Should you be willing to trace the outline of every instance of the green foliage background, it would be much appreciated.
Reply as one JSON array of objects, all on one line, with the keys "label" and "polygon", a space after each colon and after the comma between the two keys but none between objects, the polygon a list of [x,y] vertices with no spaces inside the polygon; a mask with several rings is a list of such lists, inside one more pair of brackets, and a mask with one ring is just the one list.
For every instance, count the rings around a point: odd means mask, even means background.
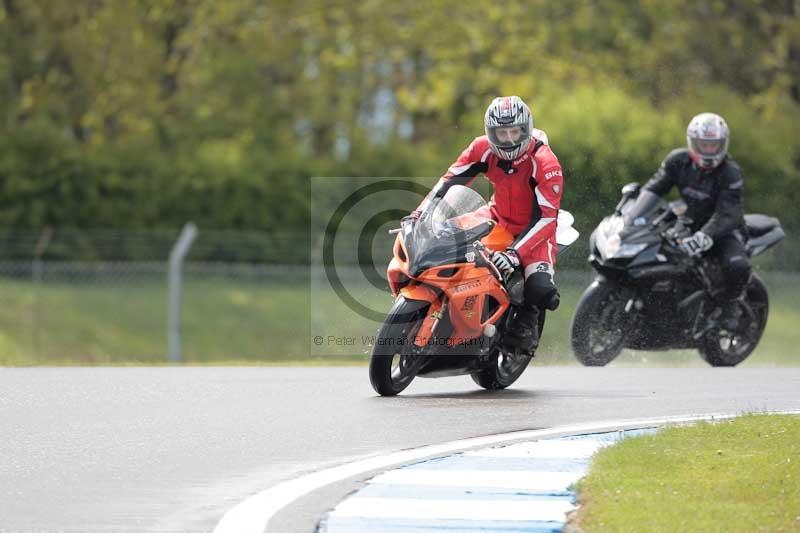
[{"label": "green foliage background", "polygon": [[[795,1],[592,0],[506,2],[441,0],[436,2],[380,1],[341,2],[266,0],[1,0],[0,17],[0,232],[40,231],[42,227],[135,230],[177,227],[192,219],[202,228],[251,231],[274,236],[307,229],[312,195],[322,193],[309,187],[310,176],[413,176],[430,186],[472,137],[481,134],[484,107],[497,94],[518,94],[532,105],[536,125],[546,131],[567,172],[564,206],[576,213],[580,230],[588,230],[615,202],[620,184],[647,179],[670,148],[684,143],[684,126],[693,114],[708,110],[724,114],[732,129],[731,152],[745,170],[747,209],[778,214],[788,227],[800,228],[800,49],[800,8]],[[236,254],[210,252],[208,257],[237,258]],[[71,253],[91,255],[91,250],[75,247]]]}]

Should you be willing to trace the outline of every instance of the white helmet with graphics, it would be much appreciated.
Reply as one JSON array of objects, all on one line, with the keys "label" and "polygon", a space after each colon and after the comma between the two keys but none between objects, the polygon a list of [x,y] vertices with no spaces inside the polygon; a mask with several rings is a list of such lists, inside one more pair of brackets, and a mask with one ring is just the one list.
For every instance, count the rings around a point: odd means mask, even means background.
[{"label": "white helmet with graphics", "polygon": [[702,113],[692,118],[687,128],[687,142],[690,156],[698,167],[706,169],[714,168],[721,164],[726,157],[729,143],[729,129],[724,119],[719,115],[712,113]]},{"label": "white helmet with graphics", "polygon": [[532,116],[529,108],[518,96],[496,97],[488,107],[485,116],[485,131],[492,150],[500,159],[514,160],[524,154],[531,142],[533,126]]}]

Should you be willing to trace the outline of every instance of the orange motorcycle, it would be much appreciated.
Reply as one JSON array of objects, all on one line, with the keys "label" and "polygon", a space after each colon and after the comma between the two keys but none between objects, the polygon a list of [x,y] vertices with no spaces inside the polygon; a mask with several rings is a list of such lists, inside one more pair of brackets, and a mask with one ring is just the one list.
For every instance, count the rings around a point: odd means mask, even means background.
[{"label": "orange motorcycle", "polygon": [[[533,355],[504,349],[501,340],[523,299],[524,279],[519,270],[506,280],[491,261],[491,252],[504,250],[513,242],[513,235],[491,218],[485,201],[476,191],[456,184],[442,198],[434,199],[418,220],[406,218],[397,230],[392,259],[387,270],[389,285],[395,301],[375,339],[369,367],[370,381],[376,392],[384,396],[396,395],[405,389],[415,377],[439,377],[469,374],[477,384],[486,389],[503,389],[512,384],[524,371]],[[557,241],[560,250],[577,240],[578,233],[571,225],[574,219],[568,212],[561,210],[558,218]],[[545,320],[545,310],[540,310],[538,323],[540,338]]]}]

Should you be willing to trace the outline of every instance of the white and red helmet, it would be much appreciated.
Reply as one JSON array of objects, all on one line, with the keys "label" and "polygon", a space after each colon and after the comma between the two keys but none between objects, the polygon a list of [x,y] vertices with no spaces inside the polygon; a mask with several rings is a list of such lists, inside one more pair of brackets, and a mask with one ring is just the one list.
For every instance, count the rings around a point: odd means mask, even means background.
[{"label": "white and red helmet", "polygon": [[712,113],[702,113],[692,118],[687,128],[687,142],[690,156],[698,167],[706,169],[717,167],[726,158],[729,142],[729,129],[724,119],[719,115]]},{"label": "white and red helmet", "polygon": [[500,159],[514,160],[524,154],[532,140],[533,123],[531,111],[527,105],[518,96],[496,97],[488,107],[485,116],[485,132],[492,150]]}]

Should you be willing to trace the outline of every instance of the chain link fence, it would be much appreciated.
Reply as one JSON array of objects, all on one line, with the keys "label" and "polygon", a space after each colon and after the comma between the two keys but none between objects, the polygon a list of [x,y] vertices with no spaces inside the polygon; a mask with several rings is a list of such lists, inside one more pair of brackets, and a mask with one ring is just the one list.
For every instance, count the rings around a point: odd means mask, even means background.
[{"label": "chain link fence", "polygon": [[[169,257],[180,230],[134,230],[130,231],[54,229],[46,228],[39,232],[5,232],[0,235],[0,364],[121,363],[160,363],[168,360],[169,276]],[[309,246],[307,233],[270,233],[202,230],[190,249],[180,279],[182,316],[180,322],[182,360],[188,362],[221,361],[255,361],[302,358],[307,351],[303,342],[307,335]]]},{"label": "chain link fence", "polygon": [[[158,364],[168,362],[168,256],[178,230],[148,236],[141,232],[110,238],[107,232],[83,235],[84,250],[93,250],[90,259],[65,259],[50,246],[60,249],[58,232],[53,232],[47,244],[40,234],[23,238],[4,236],[4,243],[17,242],[17,248],[0,251],[0,365],[53,364]],[[346,306],[325,286],[326,272],[314,258],[320,251],[309,243],[307,235],[262,236],[251,233],[201,231],[183,266],[181,332],[183,361],[190,363],[216,362],[247,363],[308,359],[365,360],[372,347],[359,340],[374,335],[379,325],[372,320],[348,319]],[[796,264],[785,264],[800,248],[791,238],[755,262],[757,269],[766,280],[772,301],[770,321],[763,343],[751,360],[765,362],[793,356],[800,341],[795,325],[800,318],[800,278]],[[573,307],[593,275],[585,264],[585,235],[558,267],[557,279],[562,293],[562,308],[550,315],[538,360],[560,362],[570,361],[569,328]],[[392,300],[387,289],[365,281],[355,253],[336,264],[352,293],[377,309],[388,310]],[[372,269],[382,273],[381,256],[388,261],[390,238],[374,244]],[[316,345],[311,341],[317,336],[337,338],[346,334],[358,340],[360,345]],[[135,258],[122,259],[133,244],[137,241]],[[231,261],[230,257],[258,257],[258,261]]]},{"label": "chain link fence", "polygon": [[[169,295],[167,262],[0,262],[0,364],[83,363],[87,364],[134,363],[158,363],[167,361],[168,345],[167,327]],[[300,358],[305,351],[308,273],[307,267],[225,263],[192,262],[185,265],[182,282],[182,309],[181,332],[183,361],[194,362],[230,360],[253,361]]]}]

